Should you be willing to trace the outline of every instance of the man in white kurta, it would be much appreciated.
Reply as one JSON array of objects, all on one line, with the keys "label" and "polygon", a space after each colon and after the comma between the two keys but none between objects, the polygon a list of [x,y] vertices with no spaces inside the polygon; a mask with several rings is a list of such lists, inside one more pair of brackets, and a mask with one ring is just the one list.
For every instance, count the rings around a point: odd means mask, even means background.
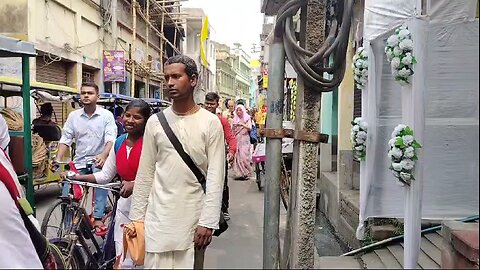
[{"label": "man in white kurta", "polygon": [[[174,112],[175,105],[164,110],[165,116],[171,128],[187,153],[206,176],[206,193],[202,188],[196,177],[177,152],[166,135],[156,115],[151,116],[148,121],[144,135],[142,153],[132,198],[130,217],[133,221],[144,220],[145,228],[145,268],[193,268],[195,257],[203,259],[203,250],[194,250],[194,238],[197,230],[206,228],[214,230],[218,229],[223,187],[225,153],[224,148],[224,138],[222,126],[217,116],[204,109],[192,107],[187,113],[181,114]],[[203,262],[196,261],[196,267],[202,267]]]}]

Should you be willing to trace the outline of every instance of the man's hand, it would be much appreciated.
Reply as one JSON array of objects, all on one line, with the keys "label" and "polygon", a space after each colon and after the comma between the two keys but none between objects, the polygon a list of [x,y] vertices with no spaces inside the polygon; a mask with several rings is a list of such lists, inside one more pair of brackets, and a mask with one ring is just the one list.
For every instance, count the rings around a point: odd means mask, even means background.
[{"label": "man's hand", "polygon": [[212,239],[213,231],[213,229],[202,227],[204,226],[197,226],[194,237],[195,249],[199,250],[200,249],[205,249],[210,243]]},{"label": "man's hand", "polygon": [[49,169],[54,173],[58,170],[60,166],[59,165],[56,159],[53,159],[50,164]]},{"label": "man's hand", "polygon": [[109,155],[100,154],[95,157],[95,163],[96,167],[101,168],[102,168],[108,156]]},{"label": "man's hand", "polygon": [[123,181],[122,183],[122,187],[120,191],[120,196],[124,198],[128,198],[132,194],[134,185],[134,181]]}]

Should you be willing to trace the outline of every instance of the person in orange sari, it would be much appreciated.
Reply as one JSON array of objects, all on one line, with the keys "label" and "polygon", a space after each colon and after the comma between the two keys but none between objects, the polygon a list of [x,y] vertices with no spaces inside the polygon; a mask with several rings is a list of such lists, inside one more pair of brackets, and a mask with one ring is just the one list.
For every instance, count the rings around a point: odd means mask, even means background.
[{"label": "person in orange sari", "polygon": [[250,139],[250,131],[252,127],[252,122],[250,117],[245,107],[240,104],[235,109],[233,121],[233,131],[237,140],[237,152],[233,164],[233,168],[235,179],[242,180],[247,180],[252,171],[251,162],[251,152],[250,150],[251,146]]}]

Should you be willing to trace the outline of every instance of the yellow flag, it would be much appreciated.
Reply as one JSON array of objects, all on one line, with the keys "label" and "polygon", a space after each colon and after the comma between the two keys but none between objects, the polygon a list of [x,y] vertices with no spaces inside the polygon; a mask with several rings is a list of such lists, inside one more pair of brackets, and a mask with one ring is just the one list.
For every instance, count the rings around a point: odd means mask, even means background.
[{"label": "yellow flag", "polygon": [[201,32],[200,43],[201,53],[201,57],[202,63],[206,68],[208,65],[205,47],[206,41],[209,37],[208,17],[209,16],[206,16],[204,20]]}]

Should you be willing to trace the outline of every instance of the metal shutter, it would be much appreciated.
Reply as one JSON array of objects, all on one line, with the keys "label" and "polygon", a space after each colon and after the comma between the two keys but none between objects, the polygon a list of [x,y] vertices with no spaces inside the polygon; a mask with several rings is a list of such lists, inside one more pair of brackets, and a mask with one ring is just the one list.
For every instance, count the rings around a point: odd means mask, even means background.
[{"label": "metal shutter", "polygon": [[[36,58],[36,81],[40,82],[67,86],[67,81],[68,63],[63,61],[57,61],[49,63],[50,64],[45,63],[43,55]],[[63,123],[62,118],[66,118],[66,108],[63,103],[57,102],[51,102],[52,106],[54,110],[54,115],[51,119],[57,122],[57,124],[63,127],[64,121]],[[37,117],[40,115],[37,109]]]}]

